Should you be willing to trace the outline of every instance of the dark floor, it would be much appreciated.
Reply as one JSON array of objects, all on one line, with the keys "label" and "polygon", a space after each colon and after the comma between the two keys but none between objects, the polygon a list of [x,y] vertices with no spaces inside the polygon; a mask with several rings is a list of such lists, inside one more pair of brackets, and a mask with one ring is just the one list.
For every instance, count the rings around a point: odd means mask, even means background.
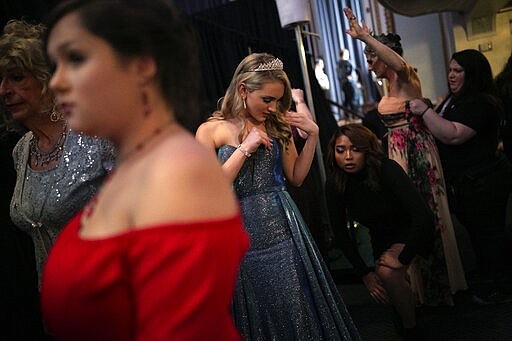
[{"label": "dark floor", "polygon": [[[503,341],[512,340],[512,302],[490,306],[479,306],[475,304],[469,298],[454,307],[439,308],[435,311],[424,311],[418,317],[418,323],[426,340]],[[374,303],[363,284],[347,272],[346,262],[339,260],[331,263],[334,278],[347,307],[364,341],[384,341],[401,340],[400,336],[395,332],[392,320],[391,306]],[[454,220],[456,234],[463,263],[466,271],[471,271],[474,267],[474,255],[464,230],[456,220]],[[360,249],[362,253],[370,252],[364,232],[360,237],[361,241]],[[512,199],[511,202],[508,221],[512,223]],[[371,260],[371,256],[366,254],[365,259]],[[512,225],[508,224],[511,231]]]},{"label": "dark floor", "polygon": [[[459,306],[446,308],[435,311],[425,312],[418,316],[418,323],[425,336],[425,340],[458,340],[473,341],[488,340],[499,341],[512,340],[512,303],[484,307],[468,302]],[[395,331],[391,317],[392,313],[390,306],[374,303],[368,294],[363,284],[340,284],[338,287],[343,297],[349,311],[364,341],[384,341],[401,340],[401,338]]]}]

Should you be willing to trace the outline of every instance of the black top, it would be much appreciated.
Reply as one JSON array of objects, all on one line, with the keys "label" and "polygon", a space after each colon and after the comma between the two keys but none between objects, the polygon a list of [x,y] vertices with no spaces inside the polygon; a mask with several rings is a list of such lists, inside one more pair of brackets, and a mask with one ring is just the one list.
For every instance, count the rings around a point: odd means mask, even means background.
[{"label": "black top", "polygon": [[503,143],[503,148],[504,153],[512,163],[512,97],[505,97],[504,95],[501,99],[503,103],[504,107],[504,120],[500,129],[500,137]]},{"label": "black top", "polygon": [[438,107],[442,109],[446,101],[452,100],[447,106],[445,110],[441,113],[444,118],[451,121],[460,123],[471,128],[476,131],[477,134],[464,143],[456,145],[448,145],[436,140],[446,180],[450,181],[472,166],[479,165],[492,161],[495,156],[498,142],[498,130],[500,122],[500,108],[486,97],[482,95],[472,98],[468,98],[452,99],[449,97]]},{"label": "black top", "polygon": [[37,275],[35,263],[34,247],[30,236],[17,228],[10,219],[10,203],[16,180],[16,176],[12,154],[13,148],[21,136],[17,133],[0,131],[0,315],[1,335],[3,340],[43,340],[43,327],[39,309],[39,301],[37,283]]},{"label": "black top", "polygon": [[387,158],[382,161],[380,187],[378,191],[371,190],[364,180],[366,179],[366,172],[348,176],[345,193],[341,193],[336,190],[331,180],[327,180],[326,191],[327,200],[331,222],[335,235],[335,242],[340,243],[344,254],[353,266],[356,273],[361,277],[371,271],[364,262],[358,251],[356,242],[351,239],[347,227],[347,213],[352,221],[356,221],[369,228],[375,258],[385,251],[394,243],[404,243],[405,247],[398,258],[402,264],[409,264],[416,254],[427,255],[431,249],[435,232],[434,215],[408,176],[396,162]]}]

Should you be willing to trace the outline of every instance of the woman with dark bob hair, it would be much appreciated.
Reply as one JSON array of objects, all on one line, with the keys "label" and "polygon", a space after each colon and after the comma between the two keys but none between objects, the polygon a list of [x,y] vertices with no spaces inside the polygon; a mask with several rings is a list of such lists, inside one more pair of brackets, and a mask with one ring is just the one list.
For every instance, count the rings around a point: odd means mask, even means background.
[{"label": "woman with dark bob hair", "polygon": [[[415,301],[407,277],[407,268],[416,255],[428,256],[432,246],[435,228],[434,215],[410,179],[397,162],[385,157],[377,138],[370,130],[360,124],[349,124],[339,128],[331,139],[328,148],[327,160],[328,180],[326,186],[326,192],[331,222],[335,235],[335,243],[339,243],[342,250],[369,291],[374,301],[391,303],[402,320],[405,336],[413,338],[416,332],[415,309]],[[357,222],[369,228],[374,256],[376,260],[374,270],[370,269],[361,257],[355,240],[350,237],[347,223],[352,224]]]},{"label": "woman with dark bob hair", "polygon": [[414,100],[410,102],[412,113],[423,117],[425,123],[436,139],[449,192],[449,201],[451,210],[468,231],[477,260],[477,282],[490,283],[490,285],[482,286],[473,281],[474,300],[478,303],[490,304],[501,302],[508,299],[504,293],[507,285],[502,282],[506,273],[510,276],[510,267],[507,271],[505,250],[510,249],[511,244],[505,233],[506,209],[512,181],[512,168],[507,158],[497,151],[499,128],[502,117],[502,103],[497,97],[490,64],[482,53],[472,48],[453,53],[448,70],[448,81],[449,93],[435,110],[427,107],[421,100]]}]

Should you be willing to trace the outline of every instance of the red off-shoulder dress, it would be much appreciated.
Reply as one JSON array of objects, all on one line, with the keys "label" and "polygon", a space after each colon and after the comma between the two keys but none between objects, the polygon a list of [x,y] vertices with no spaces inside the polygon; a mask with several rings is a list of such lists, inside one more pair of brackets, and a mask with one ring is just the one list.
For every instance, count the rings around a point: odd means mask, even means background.
[{"label": "red off-shoulder dress", "polygon": [[82,239],[79,235],[80,213],[68,225],[61,233],[51,251],[44,270],[41,298],[44,318],[49,331],[59,340],[117,341],[130,340],[241,340],[234,326],[230,310],[230,305],[239,265],[249,243],[239,215],[224,220],[160,225],[142,229],[134,229],[119,235],[100,239]]}]

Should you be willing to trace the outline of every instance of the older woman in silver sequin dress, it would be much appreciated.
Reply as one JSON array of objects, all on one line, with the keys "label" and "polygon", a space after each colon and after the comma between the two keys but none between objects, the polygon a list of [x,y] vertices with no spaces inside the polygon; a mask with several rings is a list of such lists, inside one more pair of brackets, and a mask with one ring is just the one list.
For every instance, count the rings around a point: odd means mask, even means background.
[{"label": "older woman in silver sequin dress", "polygon": [[29,130],[15,146],[13,153],[17,175],[17,180],[11,204],[11,218],[16,225],[32,237],[35,248],[37,270],[40,278],[43,266],[49,251],[58,234],[68,220],[76,214],[94,194],[113,165],[114,151],[110,144],[104,140],[86,136],[69,130],[65,121],[56,109],[53,95],[48,88],[51,71],[43,53],[42,39],[45,29],[42,25],[34,25],[21,21],[12,20],[6,24],[0,43],[0,97],[14,120],[21,123]]}]

